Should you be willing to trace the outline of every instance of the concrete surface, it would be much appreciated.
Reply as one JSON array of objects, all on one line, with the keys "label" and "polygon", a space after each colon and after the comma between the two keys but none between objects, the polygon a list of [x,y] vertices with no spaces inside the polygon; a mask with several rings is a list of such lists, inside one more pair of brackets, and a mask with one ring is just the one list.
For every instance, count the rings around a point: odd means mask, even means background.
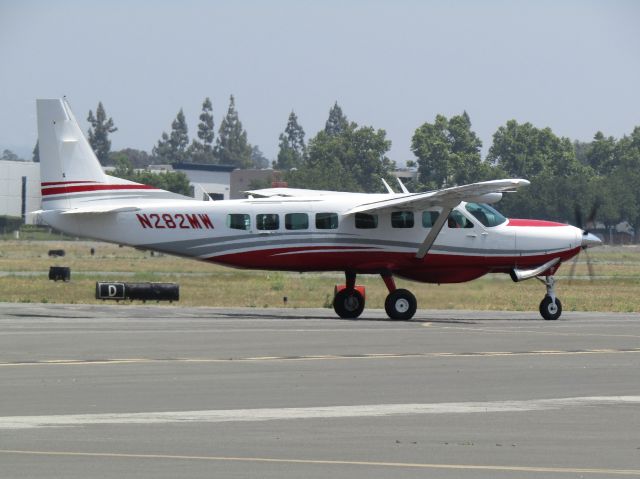
[{"label": "concrete surface", "polygon": [[223,309],[112,305],[1,304],[0,315],[0,478],[164,478],[209,477],[234,478],[373,478],[640,477],[640,314],[566,313],[558,322],[545,322],[535,313],[421,310],[410,322],[389,322],[382,311],[365,311],[365,319],[350,321],[335,319],[333,311],[321,309]]}]

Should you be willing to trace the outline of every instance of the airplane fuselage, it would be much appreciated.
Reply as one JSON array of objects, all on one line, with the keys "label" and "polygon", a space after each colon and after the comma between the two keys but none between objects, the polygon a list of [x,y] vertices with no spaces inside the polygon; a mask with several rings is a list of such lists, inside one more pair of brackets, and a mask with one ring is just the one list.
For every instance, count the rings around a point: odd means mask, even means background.
[{"label": "airplane fuselage", "polygon": [[[582,231],[577,228],[559,223],[530,220],[507,220],[495,226],[486,226],[466,209],[467,203],[461,203],[454,211],[465,217],[465,227],[449,222],[441,231],[425,258],[416,258],[416,251],[428,233],[440,208],[421,211],[382,212],[376,215],[343,215],[353,206],[363,202],[363,194],[346,194],[338,197],[255,198],[214,202],[145,200],[138,211],[119,213],[115,215],[67,215],[51,210],[43,214],[44,220],[62,230],[74,234],[241,268],[295,271],[340,271],[349,270],[359,273],[378,273],[386,271],[414,280],[433,283],[464,282],[491,272],[508,272],[514,268],[528,268],[559,257],[563,262],[580,252]],[[368,201],[375,195],[366,195]]]}]

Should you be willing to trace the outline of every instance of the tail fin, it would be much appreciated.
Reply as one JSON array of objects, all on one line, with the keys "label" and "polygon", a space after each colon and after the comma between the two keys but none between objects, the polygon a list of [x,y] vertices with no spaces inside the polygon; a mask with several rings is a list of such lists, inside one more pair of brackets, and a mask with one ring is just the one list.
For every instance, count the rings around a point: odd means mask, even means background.
[{"label": "tail fin", "polygon": [[39,150],[41,161],[41,180],[43,184],[54,184],[94,182],[102,183],[106,182],[106,177],[98,160],[82,132],[66,101],[59,99],[38,99],[37,105]]},{"label": "tail fin", "polygon": [[60,99],[37,99],[38,130],[42,194],[42,210],[79,208],[106,202],[131,204],[134,198],[161,199],[173,198],[192,199],[126,180],[109,176],[104,173],[102,167],[80,128],[66,100]]}]

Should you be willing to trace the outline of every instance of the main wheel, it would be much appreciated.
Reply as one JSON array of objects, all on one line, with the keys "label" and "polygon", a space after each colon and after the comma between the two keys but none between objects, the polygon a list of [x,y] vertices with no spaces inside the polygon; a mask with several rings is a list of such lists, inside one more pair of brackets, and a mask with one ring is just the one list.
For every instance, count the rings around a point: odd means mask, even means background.
[{"label": "main wheel", "polygon": [[334,296],[333,306],[336,313],[340,317],[344,319],[353,319],[360,316],[365,306],[365,301],[361,293],[356,290],[351,290],[343,289]]},{"label": "main wheel", "polygon": [[409,291],[405,289],[397,289],[388,295],[385,301],[385,311],[390,318],[396,320],[410,320],[414,315],[417,308],[417,301],[414,295]]},{"label": "main wheel", "polygon": [[546,295],[540,304],[539,309],[540,313],[545,320],[557,320],[561,316],[562,310],[562,304],[558,298],[555,299],[555,305],[550,296]]}]

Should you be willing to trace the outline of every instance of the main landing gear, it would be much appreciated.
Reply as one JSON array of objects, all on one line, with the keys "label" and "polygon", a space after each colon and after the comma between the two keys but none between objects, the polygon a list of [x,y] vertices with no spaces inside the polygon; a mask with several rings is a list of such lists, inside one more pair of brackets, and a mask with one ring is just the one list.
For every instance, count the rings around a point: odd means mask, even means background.
[{"label": "main landing gear", "polygon": [[[345,272],[346,284],[336,288],[333,304],[335,312],[342,318],[347,319],[354,319],[360,316],[365,306],[365,300],[364,287],[360,286],[356,286],[356,275],[352,272]],[[396,320],[410,320],[414,315],[417,308],[417,301],[414,295],[409,291],[405,289],[397,289],[393,278],[391,274],[381,274],[382,278],[389,291],[389,293],[385,301],[385,311],[390,318]]]},{"label": "main landing gear", "polygon": [[562,305],[560,301],[556,296],[555,291],[555,280],[553,275],[545,276],[544,279],[538,277],[538,279],[546,285],[547,292],[539,306],[540,313],[545,320],[556,320],[561,316],[562,310]]}]

